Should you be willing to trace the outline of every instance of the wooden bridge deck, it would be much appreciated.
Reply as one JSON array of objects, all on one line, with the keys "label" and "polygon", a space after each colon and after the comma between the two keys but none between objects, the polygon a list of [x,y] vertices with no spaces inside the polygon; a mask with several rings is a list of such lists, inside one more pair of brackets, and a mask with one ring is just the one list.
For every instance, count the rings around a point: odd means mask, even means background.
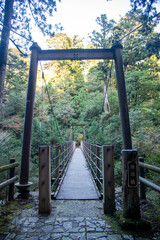
[{"label": "wooden bridge deck", "polygon": [[75,152],[74,152],[71,160],[65,177],[58,194],[56,199],[71,199],[69,200],[76,199],[82,200],[89,199],[99,199],[99,197],[92,179],[89,170],[87,166],[87,163],[83,154],[80,148],[76,148]]}]

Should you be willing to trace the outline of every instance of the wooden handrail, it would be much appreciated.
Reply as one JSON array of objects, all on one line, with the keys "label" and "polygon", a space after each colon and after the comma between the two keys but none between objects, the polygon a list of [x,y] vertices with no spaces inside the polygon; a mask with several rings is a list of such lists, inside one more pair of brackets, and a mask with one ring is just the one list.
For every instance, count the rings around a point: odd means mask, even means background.
[{"label": "wooden handrail", "polygon": [[19,163],[17,162],[9,164],[8,165],[0,166],[0,172],[10,169],[14,167],[20,166],[19,165]]},{"label": "wooden handrail", "polygon": [[18,176],[14,176],[14,177],[7,180],[1,183],[0,184],[0,190],[4,188],[14,182],[18,179]]},{"label": "wooden handrail", "polygon": [[146,164],[144,163],[144,159],[145,158],[141,157],[139,159],[139,168],[140,166],[139,170],[140,176],[139,175],[140,187],[140,198],[142,199],[146,199],[146,190],[145,186],[147,186],[158,192],[160,192],[160,187],[157,185],[148,180],[145,179],[145,176],[144,169],[147,169],[154,172],[159,173],[160,173],[160,168],[152,165]]},{"label": "wooden handrail", "polygon": [[9,175],[9,179],[8,179],[5,181],[1,183],[0,184],[0,190],[1,190],[9,185],[9,189],[8,200],[11,201],[14,199],[14,183],[18,178],[18,176],[15,176],[15,167],[19,166],[19,163],[14,161],[16,160],[14,159],[10,159],[10,164],[6,165],[0,167],[0,172],[7,170],[10,170]]},{"label": "wooden handrail", "polygon": [[157,167],[152,165],[147,164],[140,162],[139,161],[139,166],[147,169],[155,172],[160,173],[160,168]]},{"label": "wooden handrail", "polygon": [[146,180],[145,178],[139,177],[140,182],[144,183],[145,185],[153,189],[158,192],[160,192],[160,187],[159,186],[155,184],[150,181]]}]

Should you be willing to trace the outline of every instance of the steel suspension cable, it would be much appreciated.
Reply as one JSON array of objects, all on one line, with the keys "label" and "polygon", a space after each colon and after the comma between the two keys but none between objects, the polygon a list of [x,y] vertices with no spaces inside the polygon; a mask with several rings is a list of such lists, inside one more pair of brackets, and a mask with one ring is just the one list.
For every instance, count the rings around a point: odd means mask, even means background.
[{"label": "steel suspension cable", "polygon": [[57,120],[53,110],[53,106],[52,105],[50,96],[49,92],[45,78],[43,68],[41,63],[40,61],[40,65],[42,73],[42,79],[44,80],[46,89],[49,102],[51,108],[51,112],[55,120],[55,124],[58,132],[62,141],[64,142],[64,140],[62,136],[61,132],[59,128]]},{"label": "steel suspension cable", "polygon": [[134,32],[138,29],[144,25],[148,22],[155,18],[156,17],[160,17],[160,12],[158,13],[154,16],[147,20],[146,21],[135,28],[128,33],[124,35],[124,36],[119,39],[118,40],[118,41],[122,41],[125,37],[129,36],[130,34]]}]

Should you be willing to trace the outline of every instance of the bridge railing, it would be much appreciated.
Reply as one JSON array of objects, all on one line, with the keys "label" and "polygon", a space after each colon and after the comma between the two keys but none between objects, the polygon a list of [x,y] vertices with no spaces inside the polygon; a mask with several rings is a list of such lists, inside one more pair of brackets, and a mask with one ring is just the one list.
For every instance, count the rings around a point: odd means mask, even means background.
[{"label": "bridge railing", "polygon": [[102,164],[102,145],[90,143],[85,141],[81,143],[81,148],[84,154],[90,168],[93,178],[95,181],[95,183],[101,195],[104,195],[102,194],[103,188],[103,181]]},{"label": "bridge railing", "polygon": [[70,160],[75,149],[75,143],[72,141],[64,143],[62,143],[52,147],[46,146],[39,147],[39,213],[50,213],[51,211],[51,192],[54,191],[54,193],[52,193],[53,199],[57,194],[60,186],[63,180],[68,164],[69,160]]},{"label": "bridge railing", "polygon": [[113,214],[115,211],[115,199],[114,178],[114,150],[113,146],[109,145],[104,145],[94,144],[86,141],[82,141],[84,142],[81,142],[81,148],[87,161],[91,171],[93,178],[98,189],[101,194],[102,189],[103,191],[104,192],[100,195],[103,196],[103,205],[104,213],[107,214]]},{"label": "bridge railing", "polygon": [[15,176],[15,167],[19,166],[19,163],[14,161],[16,160],[14,159],[10,159],[10,164],[2,166],[0,166],[0,172],[8,170],[10,170],[9,173],[9,178],[5,181],[1,183],[0,184],[0,191],[4,188],[8,186],[9,184],[9,189],[8,200],[11,201],[14,199],[14,183],[18,178],[18,176]]},{"label": "bridge railing", "polygon": [[156,173],[160,174],[160,168],[157,167],[152,165],[146,164],[144,162],[144,158],[140,157],[139,160],[139,173],[140,189],[140,199],[143,200],[141,199],[146,199],[146,186],[147,186],[158,192],[160,192],[160,187],[157,185],[146,179],[145,178],[145,171],[143,170],[147,169]]},{"label": "bridge railing", "polygon": [[75,148],[75,143],[72,141],[68,142],[67,142],[60,144],[58,144],[53,147],[52,146],[51,157],[51,188],[53,192],[52,197],[55,198],[58,193],[60,186],[64,178],[68,163],[72,155]]}]

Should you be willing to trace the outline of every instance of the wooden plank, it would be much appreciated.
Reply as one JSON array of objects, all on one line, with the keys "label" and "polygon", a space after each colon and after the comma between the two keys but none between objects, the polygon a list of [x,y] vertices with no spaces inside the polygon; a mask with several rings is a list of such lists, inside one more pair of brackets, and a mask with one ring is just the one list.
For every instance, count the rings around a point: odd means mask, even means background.
[{"label": "wooden plank", "polygon": [[58,49],[56,50],[39,50],[38,55],[38,59],[39,61],[43,61],[48,60],[46,61],[53,60],[79,60],[100,59],[112,59],[114,58],[113,53],[113,49]]}]

